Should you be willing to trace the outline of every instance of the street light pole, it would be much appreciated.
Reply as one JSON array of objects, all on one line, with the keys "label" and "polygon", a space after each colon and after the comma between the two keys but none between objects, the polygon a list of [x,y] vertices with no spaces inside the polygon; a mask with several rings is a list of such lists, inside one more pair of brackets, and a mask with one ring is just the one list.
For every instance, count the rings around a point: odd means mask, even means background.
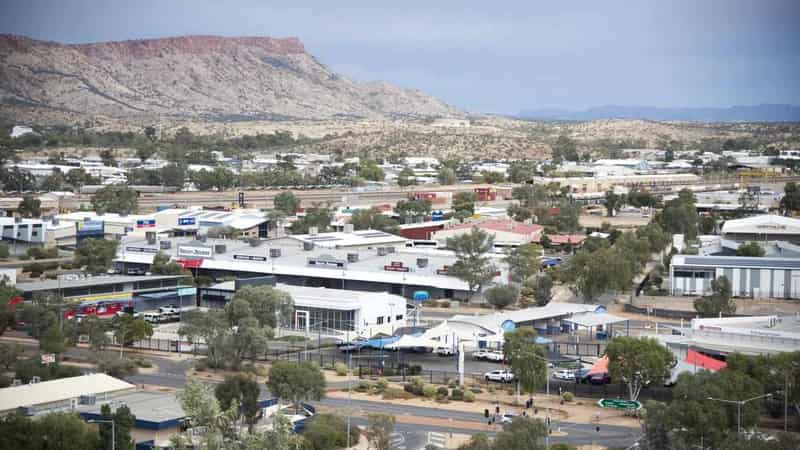
[{"label": "street light pole", "polygon": [[737,405],[737,434],[741,434],[741,414],[742,406],[752,401],[757,400],[763,398],[772,397],[773,393],[769,393],[743,400],[734,400],[720,399],[711,397],[707,397],[707,400],[709,400],[727,403],[733,404]]},{"label": "street light pole", "polygon": [[93,419],[86,422],[91,423],[111,423],[112,427],[111,442],[112,440],[111,446],[111,450],[115,450],[115,423],[113,419]]}]

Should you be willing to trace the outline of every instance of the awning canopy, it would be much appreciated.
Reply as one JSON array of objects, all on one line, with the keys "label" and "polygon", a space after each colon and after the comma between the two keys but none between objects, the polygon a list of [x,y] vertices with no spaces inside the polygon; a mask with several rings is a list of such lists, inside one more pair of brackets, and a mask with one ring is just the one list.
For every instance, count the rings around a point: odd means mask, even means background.
[{"label": "awning canopy", "polygon": [[684,360],[687,364],[699,367],[713,371],[718,371],[726,367],[728,363],[709,357],[691,349],[688,350],[686,358]]},{"label": "awning canopy", "polygon": [[587,373],[587,375],[604,374],[608,373],[609,360],[608,356],[603,356],[595,362],[591,369]]},{"label": "awning canopy", "polygon": [[588,312],[576,314],[568,318],[563,319],[564,322],[571,323],[583,327],[593,327],[601,325],[608,325],[628,321],[628,319],[617,316],[608,313]]}]

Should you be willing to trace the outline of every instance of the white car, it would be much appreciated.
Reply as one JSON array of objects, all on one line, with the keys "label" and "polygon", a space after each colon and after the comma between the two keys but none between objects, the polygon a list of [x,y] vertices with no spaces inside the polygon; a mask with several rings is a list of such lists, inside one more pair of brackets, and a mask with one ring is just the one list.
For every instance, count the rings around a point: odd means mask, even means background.
[{"label": "white car", "polygon": [[507,382],[513,381],[514,377],[513,373],[508,369],[499,369],[484,373],[484,377],[486,381]]},{"label": "white car", "polygon": [[504,359],[504,354],[500,352],[486,352],[485,356],[484,354],[484,359],[495,362],[502,362]]},{"label": "white car", "polygon": [[510,424],[516,416],[518,418],[518,414],[512,412],[508,412],[504,414],[503,415],[500,420],[500,423],[504,425],[506,424]]},{"label": "white car", "polygon": [[553,372],[553,378],[561,380],[565,380],[574,381],[575,379],[575,372],[572,370],[558,370]]},{"label": "white car", "polygon": [[456,354],[456,351],[451,347],[440,347],[436,349],[436,353],[440,356],[452,356]]},{"label": "white car", "polygon": [[474,359],[485,359],[486,355],[488,352],[484,350],[480,350],[472,353],[472,355]]}]

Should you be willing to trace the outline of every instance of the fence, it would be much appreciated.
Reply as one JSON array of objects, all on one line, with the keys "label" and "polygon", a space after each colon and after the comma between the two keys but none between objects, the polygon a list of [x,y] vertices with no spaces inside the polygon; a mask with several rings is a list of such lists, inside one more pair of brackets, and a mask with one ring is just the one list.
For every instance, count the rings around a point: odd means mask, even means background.
[{"label": "fence", "polygon": [[552,342],[547,344],[549,352],[564,355],[587,356],[599,357],[605,354],[607,343],[574,343]]}]

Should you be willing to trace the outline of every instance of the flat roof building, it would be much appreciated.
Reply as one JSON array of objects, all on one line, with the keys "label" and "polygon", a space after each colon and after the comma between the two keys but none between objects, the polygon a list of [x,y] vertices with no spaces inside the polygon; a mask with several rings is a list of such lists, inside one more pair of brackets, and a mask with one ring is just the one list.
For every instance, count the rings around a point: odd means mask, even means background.
[{"label": "flat roof building", "polygon": [[767,298],[800,298],[800,258],[784,258],[674,255],[670,267],[670,287],[672,295],[706,295],[711,293],[711,281],[724,275],[730,282],[733,296],[740,297]]},{"label": "flat roof building", "polygon": [[0,415],[19,411],[26,415],[34,415],[60,411],[74,411],[81,402],[92,401],[98,398],[108,398],[114,395],[134,391],[136,386],[125,381],[100,373],[92,374],[8,387],[0,389]]}]

